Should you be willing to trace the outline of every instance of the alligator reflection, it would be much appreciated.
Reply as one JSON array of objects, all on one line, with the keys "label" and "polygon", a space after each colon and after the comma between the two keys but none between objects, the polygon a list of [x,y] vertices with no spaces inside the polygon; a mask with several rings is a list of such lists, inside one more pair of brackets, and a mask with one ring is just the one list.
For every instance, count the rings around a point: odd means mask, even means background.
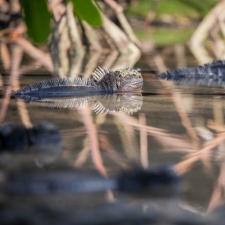
[{"label": "alligator reflection", "polygon": [[28,128],[20,125],[12,124],[4,124],[0,126],[0,167],[10,165],[11,167],[18,168],[34,164],[34,161],[38,162],[40,166],[41,165],[45,165],[54,162],[61,153],[61,135],[60,133],[54,124],[46,122],[42,122],[34,127]]},{"label": "alligator reflection", "polygon": [[93,111],[97,114],[112,112],[112,111],[119,112],[123,112],[128,114],[132,114],[140,110],[142,106],[143,102],[143,98],[141,94],[123,93],[118,94],[93,94],[89,95],[66,98],[57,98],[55,97],[41,98],[34,96],[30,96],[22,95],[16,97],[25,100],[25,102],[30,103],[41,106],[52,108],[75,108],[83,106],[92,106]]},{"label": "alligator reflection", "polygon": [[9,194],[49,194],[90,193],[106,191],[109,189],[125,193],[136,194],[147,196],[157,195],[161,196],[166,195],[178,195],[180,188],[180,178],[169,165],[165,165],[161,166],[153,166],[148,169],[144,169],[138,166],[132,167],[119,173],[117,176],[107,178],[92,172],[85,172],[81,170],[71,169],[63,169],[39,170],[19,171],[4,173],[5,179],[0,179],[0,185],[2,190]]},{"label": "alligator reflection", "polygon": [[89,209],[67,210],[60,210],[57,208],[47,206],[17,207],[4,207],[7,208],[0,213],[0,218],[3,224],[12,224],[12,221],[23,221],[23,223],[34,225],[37,224],[63,224],[67,225],[71,224],[88,225],[115,224],[119,225],[124,224],[131,224],[133,225],[138,224],[149,225],[162,224],[173,225],[177,224],[204,225],[208,225],[212,224],[217,225],[222,225],[224,220],[224,206],[219,208],[209,215],[202,215],[186,209],[181,206],[176,204],[176,202],[158,202],[154,201],[142,203],[137,203],[131,204],[124,202],[109,203]]}]

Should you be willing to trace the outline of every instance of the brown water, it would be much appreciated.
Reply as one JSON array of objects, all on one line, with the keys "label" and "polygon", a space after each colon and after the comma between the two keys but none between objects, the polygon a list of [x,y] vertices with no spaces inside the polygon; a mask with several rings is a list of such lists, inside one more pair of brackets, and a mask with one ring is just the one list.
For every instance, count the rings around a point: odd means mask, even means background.
[{"label": "brown water", "polygon": [[[26,166],[43,168],[48,167],[53,168],[67,166],[89,169],[97,169],[104,174],[113,175],[133,162],[140,164],[145,167],[167,163],[172,164],[174,169],[182,176],[183,186],[179,204],[194,211],[204,212],[215,207],[224,201],[222,188],[223,184],[222,176],[224,176],[224,143],[225,138],[224,113],[225,108],[224,89],[220,87],[209,87],[177,86],[171,82],[159,81],[150,72],[144,72],[143,104],[140,110],[132,115],[119,112],[113,112],[97,115],[92,111],[92,106],[85,106],[78,108],[52,108],[40,106],[36,104],[23,104],[20,100],[10,99],[4,123],[27,123],[36,124],[44,120],[55,124],[58,128],[62,135],[62,152],[55,156],[50,155],[47,163],[38,157],[28,158],[23,154],[1,156],[0,165],[2,171],[10,169],[18,169]],[[105,193],[93,195],[40,196],[14,197],[7,196],[2,193],[2,201],[17,204],[28,204],[35,205],[39,203],[53,204],[61,208],[78,208],[83,205],[90,205],[106,201],[107,197]],[[49,78],[49,76],[27,75],[20,78],[20,87]],[[136,66],[145,64],[141,60]],[[113,197],[120,200],[120,196]],[[135,198],[139,199],[138,194]]]}]

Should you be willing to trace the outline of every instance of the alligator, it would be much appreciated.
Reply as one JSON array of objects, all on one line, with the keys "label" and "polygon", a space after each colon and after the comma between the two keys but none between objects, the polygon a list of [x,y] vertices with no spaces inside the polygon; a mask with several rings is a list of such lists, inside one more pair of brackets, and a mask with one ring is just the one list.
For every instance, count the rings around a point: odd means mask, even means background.
[{"label": "alligator", "polygon": [[209,86],[213,85],[218,86],[225,86],[225,61],[223,60],[218,60],[216,61],[211,62],[213,63],[204,64],[206,65],[191,68],[187,68],[172,70],[157,74],[156,77],[166,80],[170,80],[174,82],[179,84],[190,85]]},{"label": "alligator", "polygon": [[113,177],[104,177],[96,172],[88,172],[72,168],[50,169],[38,170],[40,169],[22,170],[3,172],[0,182],[0,189],[9,194],[49,194],[90,193],[107,191],[108,189],[115,190],[125,193],[136,193],[141,195],[155,193],[155,191],[160,190],[160,194],[164,194],[165,190],[169,195],[178,193],[181,179],[179,175],[173,170],[172,166],[168,165],[160,165],[156,166],[152,166],[147,169],[145,169],[140,166],[135,166],[122,171],[117,175]]},{"label": "alligator", "polygon": [[112,111],[119,112],[123,112],[127,114],[132,114],[140,110],[142,106],[143,102],[143,97],[141,93],[116,93],[112,94],[90,94],[85,96],[67,97],[55,97],[41,98],[36,96],[19,95],[15,97],[22,99],[27,103],[31,103],[39,106],[53,108],[76,108],[82,106],[92,106],[93,111],[97,114],[105,114]]},{"label": "alligator", "polygon": [[[91,197],[91,205],[90,203],[83,206],[76,198],[74,199],[69,196],[66,200],[62,199],[63,204],[59,204],[60,200],[54,201],[54,204],[50,200],[37,204],[37,199],[36,198],[28,204],[24,199],[22,204],[15,204],[16,201],[5,202],[1,203],[0,218],[1,224],[7,225],[30,224],[28,225],[47,224],[56,225],[60,224],[67,225],[75,224],[84,225],[106,225],[110,224],[119,225],[126,224],[135,225],[139,224],[146,225],[160,225],[158,224],[175,225],[181,224],[190,225],[224,225],[225,216],[224,211],[225,207],[224,203],[222,203],[207,214],[199,212],[198,208],[188,205],[187,203],[183,204],[184,199],[170,200],[165,199],[146,201],[148,200],[142,201],[135,199],[117,199],[114,202],[110,201],[98,204]],[[67,207],[72,202],[74,207]]]},{"label": "alligator", "polygon": [[44,81],[34,84],[23,87],[23,88],[12,93],[12,96],[26,95],[27,96],[37,96],[42,98],[47,97],[53,97],[80,96],[84,96],[88,94],[110,94],[114,93],[135,92],[141,92],[143,84],[143,79],[140,72],[138,70],[130,68],[123,69],[119,69],[115,71],[98,67],[92,75],[92,77],[87,79],[79,77],[73,78],[64,78],[52,79]]},{"label": "alligator", "polygon": [[42,122],[31,128],[27,128],[21,125],[11,124],[4,124],[0,126],[0,152],[5,151],[15,151],[23,149],[24,150],[31,149],[36,150],[40,150],[47,145],[59,143],[61,142],[61,135],[60,133],[54,124],[47,122]]}]

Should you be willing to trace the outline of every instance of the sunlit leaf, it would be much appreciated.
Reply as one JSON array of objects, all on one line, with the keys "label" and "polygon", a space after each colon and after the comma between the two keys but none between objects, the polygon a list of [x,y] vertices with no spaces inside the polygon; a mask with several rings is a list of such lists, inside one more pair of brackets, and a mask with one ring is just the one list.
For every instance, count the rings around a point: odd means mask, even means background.
[{"label": "sunlit leaf", "polygon": [[49,35],[51,30],[50,27],[50,20],[51,16],[49,11],[48,10],[47,5],[47,1],[45,0],[20,0],[21,5],[23,10],[24,18],[27,28],[27,33],[29,37],[34,43],[39,44],[40,44],[44,43],[47,39]]},{"label": "sunlit leaf", "polygon": [[101,25],[102,22],[100,14],[98,9],[95,4],[94,4],[92,0],[68,0],[71,1],[73,4],[74,8],[74,12],[81,18],[87,21],[90,25],[94,26],[98,26]]}]

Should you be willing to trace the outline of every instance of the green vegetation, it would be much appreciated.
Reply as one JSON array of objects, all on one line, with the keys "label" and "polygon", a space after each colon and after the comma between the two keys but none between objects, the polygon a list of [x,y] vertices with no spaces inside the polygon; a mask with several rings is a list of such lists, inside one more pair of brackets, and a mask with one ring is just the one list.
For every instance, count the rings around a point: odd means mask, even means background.
[{"label": "green vegetation", "polygon": [[[48,9],[47,4],[47,0],[20,0],[20,3],[23,10],[23,17],[27,27],[27,33],[30,39],[36,44],[41,44],[46,42],[50,34],[51,30],[51,15]],[[68,2],[70,1],[73,3],[74,9],[75,14],[79,16],[80,19],[87,21],[90,25],[94,26],[98,26],[102,24],[101,16],[98,9],[93,2],[93,0],[67,0]]]},{"label": "green vegetation", "polygon": [[46,0],[20,0],[20,3],[23,10],[23,17],[27,27],[27,33],[30,39],[37,44],[39,44],[44,43],[47,39],[49,35],[51,30],[50,26],[50,22],[51,16],[48,10]]},{"label": "green vegetation", "polygon": [[200,18],[204,17],[207,13],[218,1],[219,0],[206,0],[202,1],[194,0],[157,0],[159,1],[153,0],[139,0],[137,4],[134,5],[127,10],[127,14],[130,15],[134,15],[138,16],[145,17],[150,10],[154,10],[156,13],[156,17],[158,18],[163,15],[165,14],[170,15],[176,17],[185,17],[196,18]]},{"label": "green vegetation", "polygon": [[135,32],[137,36],[140,40],[148,40],[150,36],[152,37],[154,42],[157,47],[161,47],[171,45],[181,43],[179,44],[183,44],[187,43],[187,42],[191,36],[194,30],[194,28],[182,29],[171,29],[160,28],[156,29],[151,29],[151,33],[146,32],[143,30],[136,30]]},{"label": "green vegetation", "polygon": [[206,0],[202,1],[196,0],[140,0],[127,10],[126,13],[128,17],[136,16],[143,20],[143,26],[147,15],[152,9],[156,14],[155,20],[160,21],[167,22],[173,25],[182,25],[183,27],[179,26],[172,28],[169,26],[163,26],[163,25],[155,27],[151,25],[151,33],[146,32],[143,30],[137,30],[135,31],[138,38],[142,40],[148,40],[150,36],[153,40],[156,46],[160,46],[172,45],[178,43],[187,43],[191,36],[194,31],[195,27],[184,26],[192,23],[190,21],[196,21],[203,18],[220,0]]},{"label": "green vegetation", "polygon": [[100,26],[102,22],[102,20],[99,12],[92,0],[67,0],[72,2],[74,7],[74,11],[79,17],[80,18],[87,21],[90,25],[95,26]]}]

